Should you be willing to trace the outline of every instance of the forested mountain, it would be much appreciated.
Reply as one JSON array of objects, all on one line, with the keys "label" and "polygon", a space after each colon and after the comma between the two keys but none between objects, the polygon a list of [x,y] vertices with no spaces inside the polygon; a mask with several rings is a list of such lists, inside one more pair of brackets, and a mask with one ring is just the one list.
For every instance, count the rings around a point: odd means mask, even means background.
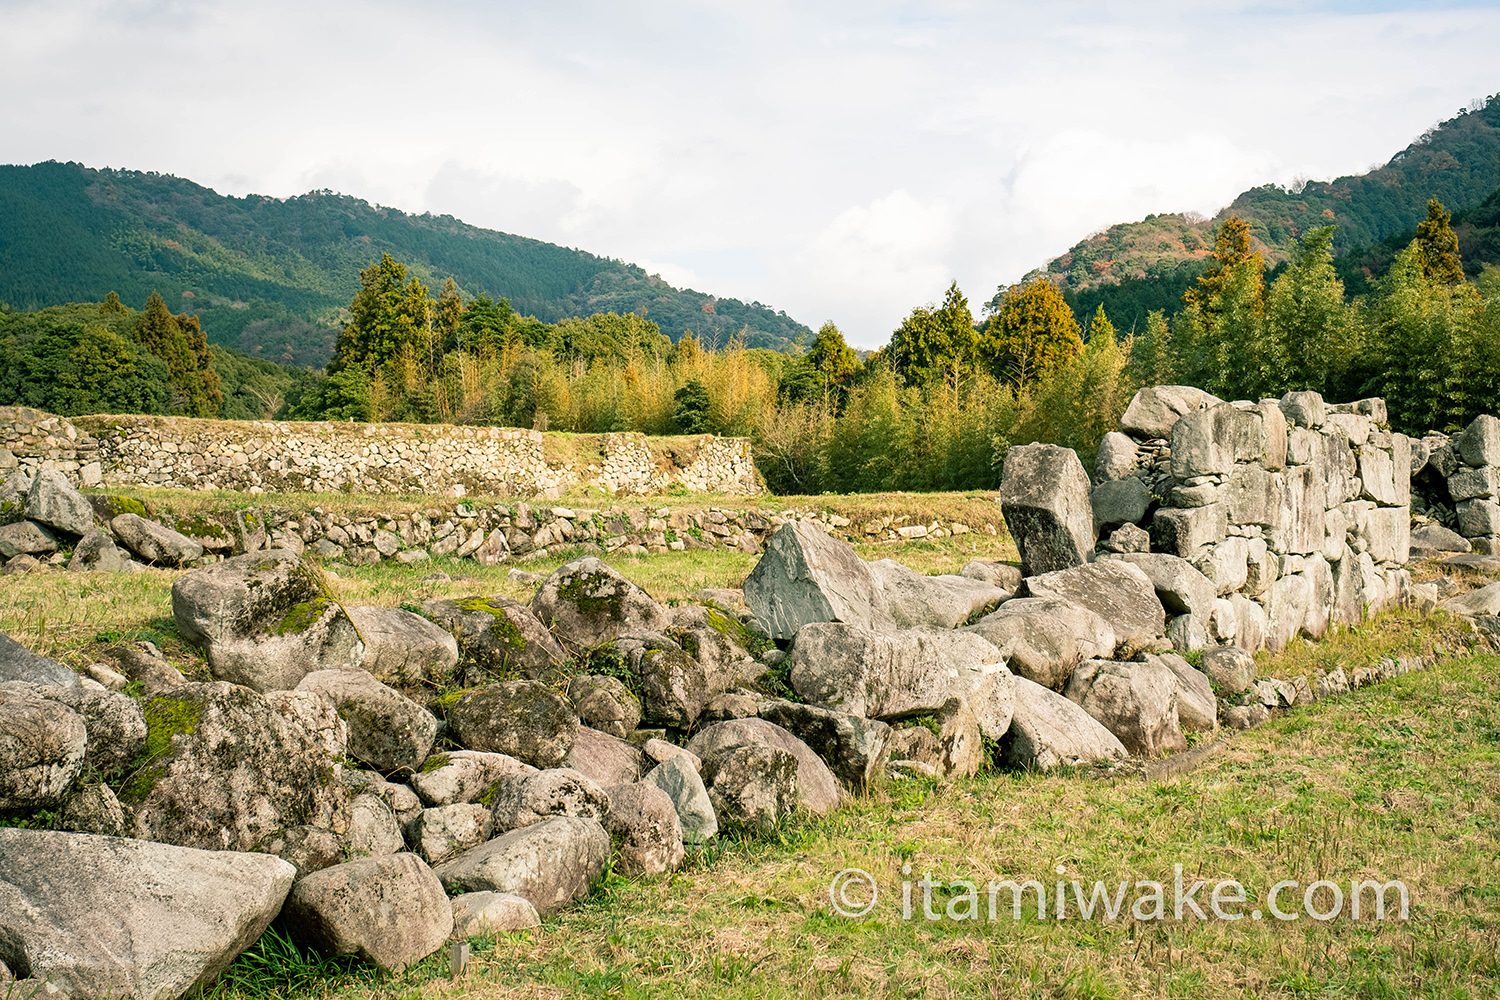
[{"label": "forested mountain", "polygon": [[29,166],[0,166],[0,301],[19,309],[101,300],[110,290],[137,308],[156,290],[172,308],[197,314],[210,343],[232,346],[249,355],[301,366],[321,366],[328,360],[362,270],[389,252],[432,289],[452,275],[464,296],[505,297],[516,311],[549,322],[598,313],[643,313],[674,341],[690,330],[703,342],[724,342],[744,329],[746,346],[784,349],[800,337],[812,338],[810,329],[765,306],[675,288],[634,265],[542,242],[470,226],[448,216],[414,216],[325,190],[287,199],[224,196],[182,178],[136,171],[92,169],[75,163],[48,162]]},{"label": "forested mountain", "polygon": [[1172,309],[1205,269],[1214,247],[1214,234],[1223,220],[1235,215],[1250,223],[1252,246],[1271,266],[1287,262],[1297,239],[1313,228],[1335,224],[1332,250],[1340,256],[1393,238],[1387,264],[1424,216],[1428,199],[1436,198],[1460,217],[1500,187],[1500,99],[1499,95],[1431,128],[1383,166],[1366,173],[1286,189],[1270,183],[1244,192],[1212,219],[1173,214],[1149,216],[1140,222],[1117,224],[1082,241],[1047,264],[1044,273],[1061,288],[1081,321],[1092,315],[1101,303],[1117,326],[1127,330],[1140,327],[1150,309]]}]

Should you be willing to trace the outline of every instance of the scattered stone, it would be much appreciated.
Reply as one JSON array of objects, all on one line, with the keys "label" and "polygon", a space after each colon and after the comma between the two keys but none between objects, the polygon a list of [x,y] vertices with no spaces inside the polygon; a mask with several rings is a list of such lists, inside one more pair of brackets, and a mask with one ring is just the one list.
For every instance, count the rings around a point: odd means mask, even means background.
[{"label": "scattered stone", "polygon": [[890,622],[870,568],[855,553],[852,547],[815,527],[795,521],[782,526],[767,540],[764,554],[743,584],[745,599],[756,618],[772,638],[791,639],[806,624],[818,622],[842,622],[873,627],[888,626]]},{"label": "scattered stone", "polygon": [[706,787],[697,767],[687,753],[670,757],[651,770],[643,780],[658,787],[670,797],[678,816],[683,839],[689,843],[705,843],[713,838],[719,829],[716,814]]},{"label": "scattered stone", "polygon": [[366,791],[355,796],[350,804],[348,830],[345,840],[347,855],[351,858],[390,856],[406,849],[403,836],[392,809],[382,797]]},{"label": "scattered stone", "polygon": [[408,834],[414,849],[430,864],[438,864],[448,860],[487,841],[493,832],[493,819],[490,808],[478,803],[456,803],[424,809],[408,826]]},{"label": "scattered stone", "polygon": [[951,629],[963,624],[976,615],[993,608],[1010,595],[1009,591],[988,582],[961,576],[929,576],[920,574],[893,560],[886,559],[867,564],[883,598],[886,608],[898,629]]},{"label": "scattered stone", "polygon": [[1120,421],[1120,428],[1125,434],[1144,439],[1167,439],[1173,427],[1183,415],[1203,410],[1222,401],[1201,389],[1188,386],[1149,386],[1142,389],[1133,397]]},{"label": "scattered stone", "polygon": [[622,634],[615,646],[625,658],[640,681],[642,698],[642,722],[686,730],[696,722],[710,696],[707,676],[700,663],[684,651],[675,641],[660,633],[641,630],[632,630]]},{"label": "scattered stone", "polygon": [[600,786],[630,783],[639,780],[645,766],[644,754],[629,743],[616,737],[585,726],[580,726],[573,747],[564,765],[578,771]]},{"label": "scattered stone", "polygon": [[586,556],[563,565],[546,579],[532,601],[531,608],[541,622],[567,641],[580,648],[589,648],[617,638],[628,629],[662,630],[671,623],[670,613],[641,589],[595,557]]},{"label": "scattered stone", "polygon": [[635,729],[641,720],[641,708],[639,699],[632,695],[619,678],[601,675],[579,675],[569,682],[567,692],[583,725],[622,739]]},{"label": "scattered stone", "polygon": [[121,572],[127,569],[128,558],[115,544],[111,535],[106,531],[95,529],[89,532],[81,539],[67,565],[68,570],[74,572]]},{"label": "scattered stone", "polygon": [[1009,600],[997,610],[964,630],[982,636],[1005,655],[1008,668],[1015,674],[1054,690],[1061,689],[1080,660],[1111,656],[1117,644],[1115,634],[1107,619],[1096,613],[1063,600],[1026,598]]},{"label": "scattered stone", "polygon": [[115,536],[133,553],[147,562],[179,566],[201,557],[205,550],[201,544],[176,531],[132,513],[123,513],[110,520],[110,527]]},{"label": "scattered stone", "polygon": [[345,609],[358,631],[366,649],[359,666],[383,683],[408,687],[424,683],[441,685],[451,680],[459,658],[458,642],[447,630],[419,615],[398,608],[350,607]]},{"label": "scattered stone", "polygon": [[10,683],[0,686],[0,812],[46,808],[57,805],[82,770],[87,746],[87,732],[83,718],[66,706],[39,696],[31,685]]},{"label": "scattered stone", "polygon": [[315,670],[357,668],[365,650],[352,620],[328,594],[314,568],[286,549],[272,549],[231,558],[181,575],[172,587],[173,613],[177,628],[186,641],[205,650],[213,677],[263,691],[295,688],[302,678]]},{"label": "scattered stone", "polygon": [[672,798],[654,783],[631,783],[611,786],[605,791],[611,806],[603,824],[611,835],[621,871],[627,873],[660,874],[680,866],[685,856],[683,832]]},{"label": "scattered stone", "polygon": [[1444,611],[1469,617],[1500,615],[1500,583],[1495,583],[1444,601],[1440,606]]},{"label": "scattered stone", "polygon": [[[838,784],[824,761],[805,743],[780,726],[761,719],[740,719],[716,724],[701,731],[688,743],[688,749],[704,761],[704,771],[717,773],[718,767],[714,762],[718,756],[734,748],[747,745],[774,747],[792,754],[797,763],[797,802],[815,814],[826,814],[838,806],[840,798]],[[705,772],[704,776],[712,789],[715,780]]]},{"label": "scattered stone", "polygon": [[23,555],[36,556],[48,555],[58,550],[57,537],[42,526],[30,521],[25,520],[0,526],[0,557],[10,560]]},{"label": "scattered stone", "polygon": [[525,930],[540,926],[540,919],[535,908],[523,897],[514,894],[482,891],[461,894],[452,899],[454,938],[464,939]]},{"label": "scattered stone", "polygon": [[395,690],[381,683],[363,669],[321,670],[310,673],[299,682],[296,690],[321,692],[332,701],[348,725],[348,750],[353,757],[376,770],[386,774],[402,769],[416,770],[428,757],[436,739],[440,723],[432,714]]},{"label": "scattered stone", "polygon": [[536,768],[506,754],[466,750],[454,750],[437,754],[428,758],[416,774],[410,778],[410,785],[425,804],[431,807],[480,801],[502,778],[515,775],[536,773]]},{"label": "scattered stone", "polygon": [[1029,596],[1039,599],[1063,601],[1094,612],[1110,622],[1118,644],[1136,649],[1142,648],[1164,633],[1166,615],[1149,576],[1134,564],[1111,559],[1025,579],[1024,589]]},{"label": "scattered stone", "polygon": [[424,603],[422,613],[454,636],[463,664],[484,675],[497,676],[513,675],[517,671],[531,679],[551,680],[568,656],[552,634],[525,605],[499,595],[490,597],[474,597],[456,600],[437,600]]},{"label": "scattered stone", "polygon": [[1019,588],[1023,578],[1020,567],[1009,563],[981,560],[971,560],[964,565],[959,575],[989,583],[1012,594]]},{"label": "scattered stone", "polygon": [[268,855],[196,850],[143,841],[64,832],[0,828],[0,928],[4,928],[4,963],[16,977],[50,981],[66,996],[179,997],[211,983],[241,952],[260,937],[291,889],[295,871],[289,863]]},{"label": "scattered stone", "polygon": [[298,881],[286,901],[284,919],[294,942],[329,955],[357,955],[387,970],[398,971],[438,951],[453,929],[452,907],[435,873],[415,854],[403,853],[392,856],[351,861],[315,872]]},{"label": "scattered stone", "polygon": [[780,699],[770,699],[759,706],[759,717],[786,730],[808,745],[828,766],[834,775],[849,787],[857,789],[867,784],[883,772],[888,753],[887,741],[892,728],[886,723],[815,706],[796,703]]},{"label": "scattered stone", "polygon": [[1105,434],[1096,453],[1093,481],[1096,485],[1122,479],[1130,473],[1134,466],[1139,452],[1137,444],[1127,435],[1118,431],[1112,431]]},{"label": "scattered stone", "polygon": [[1233,696],[1251,690],[1256,677],[1256,666],[1253,656],[1244,650],[1234,646],[1224,646],[1203,650],[1200,668],[1211,683],[1215,691],[1224,696]]},{"label": "scattered stone", "polygon": [[258,844],[256,850],[261,853],[274,855],[293,865],[299,878],[343,862],[345,858],[345,846],[339,835],[329,829],[307,825],[301,825],[277,830]]},{"label": "scattered stone", "polygon": [[709,783],[709,798],[720,826],[764,832],[773,829],[797,807],[799,799],[798,775],[800,767],[797,757],[789,751],[766,744],[742,744],[732,746],[705,760],[705,776]]},{"label": "scattered stone", "polygon": [[511,893],[527,899],[542,916],[586,895],[592,883],[602,875],[610,858],[611,838],[597,820],[559,815],[495,838],[434,869],[449,893],[487,891]]},{"label": "scattered stone", "polygon": [[1148,657],[1144,662],[1084,661],[1075,671],[1064,693],[1116,736],[1130,753],[1148,757],[1186,748],[1178,714],[1177,693],[1179,685],[1173,672],[1158,657]]},{"label": "scattered stone", "polygon": [[1019,677],[1015,680],[1015,711],[1011,726],[1000,744],[1001,759],[1008,767],[1044,771],[1067,765],[1077,766],[1111,761],[1128,755],[1119,739],[1075,703],[1040,685]]},{"label": "scattered stone", "polygon": [[301,727],[330,759],[341,759],[348,753],[349,725],[341,716],[333,700],[320,691],[309,690],[270,691],[264,696],[273,710]]},{"label": "scattered stone", "polygon": [[28,490],[25,512],[27,520],[76,536],[84,536],[95,526],[92,506],[69,482],[63,473],[53,470],[42,470],[35,475]]},{"label": "scattered stone", "polygon": [[1185,659],[1174,653],[1167,653],[1157,657],[1172,673],[1177,683],[1177,708],[1179,721],[1184,732],[1204,731],[1213,732],[1218,728],[1217,703],[1211,683],[1205,674],[1193,668]]},{"label": "scattered stone", "polygon": [[571,816],[603,820],[610,811],[611,801],[603,789],[581,773],[570,768],[557,768],[501,779],[497,784],[493,800],[492,815],[494,829],[504,832],[532,825],[552,816]]},{"label": "scattered stone", "polygon": [[22,681],[35,684],[65,687],[77,687],[82,683],[75,672],[55,660],[36,654],[7,636],[0,634],[0,683],[8,681]]},{"label": "scattered stone", "polygon": [[56,829],[73,832],[96,834],[114,837],[125,837],[129,832],[125,813],[112,790],[105,784],[96,783],[77,788],[65,799],[57,814]]},{"label": "scattered stone", "polygon": [[569,701],[540,681],[524,680],[492,683],[458,693],[443,709],[452,738],[468,749],[506,754],[538,768],[558,767],[566,760],[573,747],[580,723]]}]

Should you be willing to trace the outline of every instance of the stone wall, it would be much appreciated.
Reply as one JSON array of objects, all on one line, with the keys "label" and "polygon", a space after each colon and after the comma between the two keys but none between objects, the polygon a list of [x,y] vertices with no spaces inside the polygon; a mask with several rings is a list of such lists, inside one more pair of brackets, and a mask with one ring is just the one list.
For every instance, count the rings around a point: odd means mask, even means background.
[{"label": "stone wall", "polygon": [[249,492],[304,492],[413,493],[443,496],[487,495],[556,497],[578,485],[612,494],[650,494],[674,488],[747,495],[760,492],[748,440],[712,437],[649,439],[640,434],[566,435],[508,428],[426,425],[256,421],[236,422],[143,416],[86,416],[70,420],[30,409],[0,407],[0,468],[58,469],[83,486],[129,487],[134,486]]},{"label": "stone wall", "polygon": [[1385,401],[1375,398],[1348,404],[1327,404],[1317,393],[1301,392],[1262,402],[1227,402],[1189,387],[1150,387],[1139,392],[1122,418],[1121,430],[1108,435],[1098,453],[1090,502],[1099,539],[1099,556],[1141,562],[1133,553],[1165,553],[1187,562],[1213,585],[1213,606],[1179,607],[1167,630],[1177,649],[1189,652],[1218,644],[1279,650],[1300,634],[1320,638],[1332,623],[1356,624],[1366,615],[1406,599],[1411,585],[1408,570],[1413,441],[1387,429]]},{"label": "stone wall", "polygon": [[1423,512],[1467,539],[1473,551],[1500,556],[1500,418],[1483,414],[1474,420],[1464,432],[1454,437],[1437,433],[1428,434],[1414,444],[1413,467],[1414,483]]}]

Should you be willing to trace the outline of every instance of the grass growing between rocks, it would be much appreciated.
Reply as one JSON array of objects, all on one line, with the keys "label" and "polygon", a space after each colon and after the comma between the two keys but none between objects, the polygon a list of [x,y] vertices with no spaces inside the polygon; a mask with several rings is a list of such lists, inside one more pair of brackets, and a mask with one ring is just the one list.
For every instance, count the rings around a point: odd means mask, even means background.
[{"label": "grass growing between rocks", "polygon": [[[1449,621],[1428,621],[1425,640],[1448,644],[1458,658],[1315,706],[1291,710],[1231,741],[1195,771],[1165,782],[1066,775],[994,774],[951,784],[908,779],[862,795],[830,818],[793,821],[770,839],[717,843],[671,877],[608,880],[588,902],[548,919],[538,932],[475,941],[475,966],[462,983],[448,983],[444,955],[380,983],[334,980],[303,995],[505,998],[514,997],[1017,997],[1056,998],[1191,997],[1463,998],[1500,996],[1500,656],[1467,655]],[[1282,878],[1301,883],[1278,899],[1284,911],[1301,909],[1303,888],[1319,878],[1340,882],[1347,898],[1351,879],[1402,880],[1411,892],[1410,920],[1372,920],[1373,895],[1366,890],[1362,919],[1315,920],[1254,920],[1248,914]],[[1167,920],[1131,919],[1132,885],[1119,920],[1081,919],[1070,891],[1066,920],[1050,918],[1057,879],[1091,884],[1154,879],[1164,884]],[[1414,619],[1397,614],[1323,644],[1349,661],[1413,649]],[[973,880],[979,888],[979,921],[947,920],[951,891],[934,891],[935,922],[923,918],[921,887],[913,885],[913,918],[902,918],[902,882],[929,873],[937,881]],[[837,916],[830,907],[829,882],[848,867],[871,872],[881,892],[874,909],[862,920]],[[989,921],[985,882],[1009,878],[1047,883],[1050,919],[1036,919],[1034,891],[1026,891],[1026,917],[1012,920],[1009,890],[1000,890],[997,920]],[[1237,923],[1213,918],[1208,903],[1214,881],[1233,878],[1249,893]],[[1174,865],[1181,864],[1186,882],[1208,881],[1195,897],[1211,919],[1172,920]],[[1326,911],[1329,891],[1321,888],[1313,902]]]}]

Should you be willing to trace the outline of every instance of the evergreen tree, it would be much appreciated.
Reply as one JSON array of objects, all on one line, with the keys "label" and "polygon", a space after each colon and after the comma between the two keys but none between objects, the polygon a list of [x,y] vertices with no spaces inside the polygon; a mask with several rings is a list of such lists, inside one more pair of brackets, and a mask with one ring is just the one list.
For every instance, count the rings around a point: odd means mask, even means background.
[{"label": "evergreen tree", "polygon": [[[1084,348],[1077,321],[1061,294],[1051,282],[1043,277],[1008,290],[998,309],[986,325],[981,350],[995,376],[1018,386],[1027,385],[1058,365],[1077,357]],[[1109,326],[1111,340],[1114,329]]]},{"label": "evergreen tree", "polygon": [[173,316],[158,293],[152,292],[134,328],[136,342],[166,363],[175,392],[171,412],[198,417],[214,417],[223,399],[218,375],[212,366],[213,357],[196,316]]},{"label": "evergreen tree", "polygon": [[1458,249],[1458,239],[1451,226],[1451,215],[1436,198],[1431,198],[1427,206],[1427,216],[1417,227],[1415,242],[1420,249],[1423,274],[1431,281],[1445,285],[1457,285],[1465,280]]},{"label": "evergreen tree", "polygon": [[403,347],[420,356],[429,354],[430,312],[427,288],[414,278],[408,280],[406,268],[386,253],[380,261],[359,272],[361,287],[349,305],[351,318],[337,338],[334,357],[327,368],[330,374],[347,367],[361,366],[371,369],[394,362],[401,356]]},{"label": "evergreen tree", "polygon": [[[1252,251],[1249,224],[1237,216],[1229,216],[1218,230],[1212,266],[1184,296],[1184,308],[1174,325],[1179,374],[1186,381],[1226,398],[1238,398],[1248,393],[1255,378],[1250,369],[1272,364],[1273,351],[1263,342],[1264,284],[1264,261],[1260,254]],[[1247,366],[1246,357],[1257,359]]]},{"label": "evergreen tree", "polygon": [[126,314],[127,310],[121,301],[118,295],[115,291],[109,291],[100,306],[98,311],[103,315],[114,314]]},{"label": "evergreen tree", "polygon": [[836,404],[841,406],[854,376],[859,368],[859,360],[853,349],[848,346],[841,332],[833,322],[829,321],[821,327],[806,357],[807,362],[815,372],[820,388],[834,395]]},{"label": "evergreen tree", "polygon": [[434,356],[431,362],[431,369],[436,372],[440,355],[459,349],[460,343],[460,327],[463,311],[463,304],[454,279],[450,276],[446,279],[441,293],[432,310],[435,347]]},{"label": "evergreen tree", "polygon": [[1308,389],[1329,393],[1339,372],[1343,370],[1360,347],[1359,326],[1345,300],[1344,287],[1332,264],[1333,225],[1310,230],[1295,247],[1289,267],[1271,285],[1266,302],[1266,332],[1256,349],[1246,353],[1247,397],[1254,399],[1283,395],[1286,391]]},{"label": "evergreen tree", "polygon": [[979,338],[966,299],[954,280],[946,293],[941,307],[917,307],[894,333],[889,345],[891,365],[907,385],[921,385],[942,379],[954,379],[972,370]]}]

